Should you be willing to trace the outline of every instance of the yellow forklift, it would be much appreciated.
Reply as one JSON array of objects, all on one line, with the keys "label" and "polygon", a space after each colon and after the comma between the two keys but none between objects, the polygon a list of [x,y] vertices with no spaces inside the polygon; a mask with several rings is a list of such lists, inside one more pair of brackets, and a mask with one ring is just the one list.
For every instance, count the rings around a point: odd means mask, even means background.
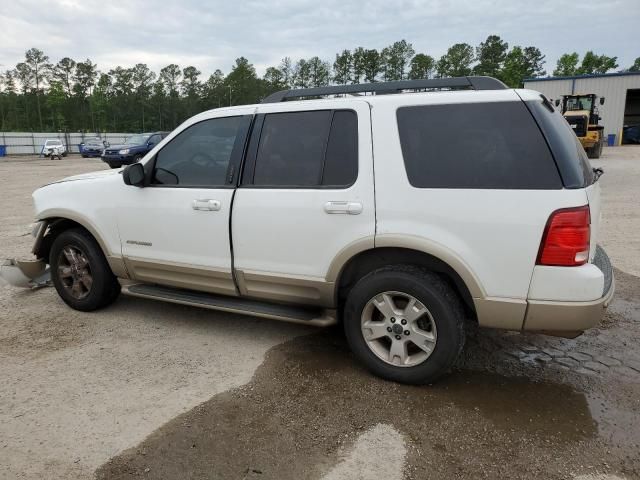
[{"label": "yellow forklift", "polygon": [[[561,111],[578,138],[589,158],[600,158],[604,142],[604,126],[599,124],[601,118],[596,105],[597,96],[594,94],[574,94],[570,95],[563,95]],[[600,106],[604,104],[606,98],[602,97],[598,99]],[[555,105],[559,105],[559,100],[557,100]]]}]

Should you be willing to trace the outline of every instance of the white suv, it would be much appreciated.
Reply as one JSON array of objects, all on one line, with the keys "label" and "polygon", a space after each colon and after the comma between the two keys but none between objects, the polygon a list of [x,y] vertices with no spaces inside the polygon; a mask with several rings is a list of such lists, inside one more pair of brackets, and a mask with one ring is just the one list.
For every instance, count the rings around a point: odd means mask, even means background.
[{"label": "white suv", "polygon": [[[73,308],[89,312],[112,303],[119,293],[314,325],[342,323],[352,351],[370,370],[383,377],[406,383],[431,382],[450,368],[464,345],[466,323],[495,328],[575,336],[599,322],[614,292],[612,269],[604,250],[596,246],[600,221],[599,170],[594,171],[565,119],[536,91],[507,89],[500,81],[485,76],[344,86],[278,92],[259,104],[206,111],[186,121],[137,163],[120,170],[73,176],[34,192],[37,220],[35,252],[41,268],[50,263],[53,282],[61,298]],[[14,262],[10,268],[30,269],[32,278],[40,268]]]}]

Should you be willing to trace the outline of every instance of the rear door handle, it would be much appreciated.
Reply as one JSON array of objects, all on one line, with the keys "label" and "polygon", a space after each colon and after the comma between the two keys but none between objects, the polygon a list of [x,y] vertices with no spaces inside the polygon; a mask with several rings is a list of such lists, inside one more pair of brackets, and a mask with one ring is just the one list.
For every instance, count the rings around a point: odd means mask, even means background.
[{"label": "rear door handle", "polygon": [[361,213],[363,209],[363,205],[359,202],[337,201],[330,201],[324,204],[324,208],[325,212],[329,214],[342,214],[357,215]]},{"label": "rear door handle", "polygon": [[219,211],[221,208],[221,203],[219,200],[209,199],[197,199],[192,201],[192,207],[194,210],[207,211]]}]

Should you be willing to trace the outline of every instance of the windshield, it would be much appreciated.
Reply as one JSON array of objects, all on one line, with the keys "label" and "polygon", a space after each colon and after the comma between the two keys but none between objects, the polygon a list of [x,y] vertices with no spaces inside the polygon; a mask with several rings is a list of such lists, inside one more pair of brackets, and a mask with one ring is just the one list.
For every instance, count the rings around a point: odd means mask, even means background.
[{"label": "windshield", "polygon": [[141,145],[145,143],[146,143],[149,138],[149,135],[135,135],[128,138],[125,143],[127,145]]},{"label": "windshield", "polygon": [[102,140],[98,138],[94,138],[86,140],[85,144],[88,145],[102,145]]},{"label": "windshield", "polygon": [[62,144],[61,141],[57,140],[50,140],[46,142],[47,147],[48,146],[59,146]]},{"label": "windshield", "polygon": [[577,97],[573,97],[567,98],[566,107],[566,111],[571,111],[584,110],[591,111],[593,100],[591,97],[583,96],[579,96]]}]

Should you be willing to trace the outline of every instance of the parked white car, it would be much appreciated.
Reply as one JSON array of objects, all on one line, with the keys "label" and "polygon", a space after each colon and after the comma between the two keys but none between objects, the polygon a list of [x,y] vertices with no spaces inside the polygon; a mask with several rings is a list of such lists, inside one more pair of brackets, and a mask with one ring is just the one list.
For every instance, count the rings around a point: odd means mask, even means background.
[{"label": "parked white car", "polygon": [[47,139],[44,144],[42,149],[42,153],[45,157],[49,157],[53,152],[55,157],[59,155],[63,156],[67,156],[67,151],[66,147],[61,140],[57,139]]},{"label": "parked white car", "polygon": [[[508,89],[499,81],[485,77],[456,78],[328,87],[275,93],[260,104],[211,110],[192,117],[155,146],[142,160],[119,171],[104,171],[71,177],[39,189],[33,194],[37,220],[34,264],[14,262],[4,272],[20,270],[27,282],[49,264],[57,292],[70,307],[88,312],[110,305],[121,292],[129,295],[314,325],[341,322],[353,352],[370,370],[383,377],[406,383],[432,382],[451,367],[464,346],[466,325],[574,336],[598,323],[614,292],[612,268],[604,251],[598,245],[601,203],[598,170],[594,171],[566,121],[539,92]],[[284,102],[296,98],[365,93],[373,95]]]}]

